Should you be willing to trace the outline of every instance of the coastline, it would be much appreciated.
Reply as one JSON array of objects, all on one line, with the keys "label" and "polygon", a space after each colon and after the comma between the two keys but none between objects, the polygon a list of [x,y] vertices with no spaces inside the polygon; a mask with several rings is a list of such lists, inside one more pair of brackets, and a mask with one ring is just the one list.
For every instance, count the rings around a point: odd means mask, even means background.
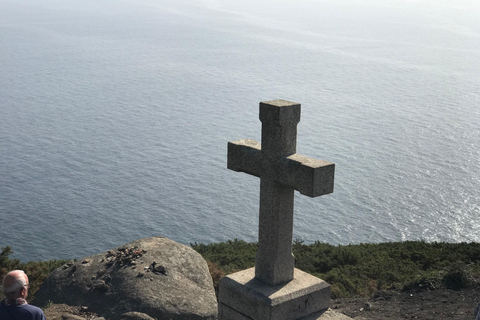
[{"label": "coastline", "polygon": [[[296,240],[293,245],[293,252],[296,258],[296,267],[330,282],[332,289],[331,308],[357,319],[397,319],[401,314],[401,318],[420,318],[471,319],[475,307],[480,301],[480,243],[455,243],[414,241],[336,246],[318,242],[308,245]],[[215,285],[224,275],[253,266],[256,249],[256,244],[236,239],[224,242],[208,244],[191,244],[192,248],[201,254],[207,261]],[[33,261],[22,263],[15,259],[9,259],[13,248],[3,247],[0,254],[0,278],[11,269],[24,269],[29,276],[32,287],[31,299],[49,273],[64,264],[68,260]],[[53,306],[54,309],[63,310],[62,307]]]}]

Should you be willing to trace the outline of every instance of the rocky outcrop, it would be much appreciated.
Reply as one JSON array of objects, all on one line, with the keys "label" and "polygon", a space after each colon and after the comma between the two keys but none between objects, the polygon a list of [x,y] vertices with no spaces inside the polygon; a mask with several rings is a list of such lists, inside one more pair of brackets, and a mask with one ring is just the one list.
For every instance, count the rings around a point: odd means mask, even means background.
[{"label": "rocky outcrop", "polygon": [[138,240],[103,253],[68,263],[52,272],[46,279],[37,293],[35,303],[42,306],[48,302],[87,306],[90,310],[110,319],[116,319],[128,312],[140,312],[158,320],[167,319],[217,319],[217,305],[212,280],[205,260],[191,248],[162,237],[156,237]]},{"label": "rocky outcrop", "polygon": [[122,315],[119,320],[156,320],[143,313],[135,312],[129,312]]}]

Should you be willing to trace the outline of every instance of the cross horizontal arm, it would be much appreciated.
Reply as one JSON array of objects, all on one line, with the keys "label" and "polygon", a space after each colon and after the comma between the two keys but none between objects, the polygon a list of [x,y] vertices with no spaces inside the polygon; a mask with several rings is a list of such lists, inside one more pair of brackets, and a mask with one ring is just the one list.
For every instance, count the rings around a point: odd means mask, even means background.
[{"label": "cross horizontal arm", "polygon": [[312,197],[320,196],[326,194],[333,193],[334,185],[334,178],[335,164],[324,160],[318,160],[297,154],[290,155],[292,156],[281,159],[277,168],[277,182],[291,187],[303,194]]},{"label": "cross horizontal arm", "polygon": [[[333,192],[334,184],[334,176],[335,164],[327,161],[314,159],[297,154],[294,154],[287,157],[282,157],[278,161],[267,163],[272,167],[270,172],[274,173],[274,180],[279,183],[292,188],[307,196],[316,197]],[[228,143],[228,158],[227,165],[228,169],[247,173],[259,177],[265,172],[262,168],[262,161],[261,146],[260,142],[250,139],[245,139]]]},{"label": "cross horizontal arm", "polygon": [[250,139],[241,140],[230,142],[228,142],[227,168],[236,171],[240,172],[244,172],[255,176],[260,177],[262,167],[261,156],[261,146],[260,142]]}]

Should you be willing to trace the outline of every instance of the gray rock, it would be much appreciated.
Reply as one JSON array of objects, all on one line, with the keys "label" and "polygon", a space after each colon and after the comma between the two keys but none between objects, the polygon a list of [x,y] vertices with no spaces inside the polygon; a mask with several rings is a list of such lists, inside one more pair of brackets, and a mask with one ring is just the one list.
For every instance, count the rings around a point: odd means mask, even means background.
[{"label": "gray rock", "polygon": [[119,320],[156,320],[151,317],[143,313],[135,312],[129,312],[122,315],[121,315]]},{"label": "gray rock", "polygon": [[217,304],[212,281],[205,259],[191,248],[163,237],[155,237],[138,240],[100,254],[84,258],[72,263],[68,263],[52,272],[46,279],[37,293],[35,301],[36,305],[44,305],[48,302],[87,306],[89,310],[107,318],[115,319],[128,312],[134,311],[146,314],[159,320],[166,319],[174,320],[179,319],[217,319]]},{"label": "gray rock", "polygon": [[85,320],[85,318],[78,316],[70,314],[62,314],[61,318],[63,319],[61,320]]}]

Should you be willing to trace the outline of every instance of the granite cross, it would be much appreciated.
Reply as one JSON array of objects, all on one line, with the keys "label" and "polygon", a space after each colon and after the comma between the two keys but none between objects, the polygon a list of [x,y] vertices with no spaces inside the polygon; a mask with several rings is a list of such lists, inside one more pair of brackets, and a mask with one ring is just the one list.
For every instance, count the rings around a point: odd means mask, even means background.
[{"label": "granite cross", "polygon": [[294,190],[298,190],[302,194],[312,197],[319,196],[333,192],[335,164],[322,160],[317,160],[296,154],[297,125],[300,120],[300,104],[283,100],[260,102],[260,120],[262,124],[262,143],[249,139],[241,140],[228,143],[228,169],[243,172],[260,177],[260,204],[258,250],[255,262],[255,277],[271,285],[275,285],[293,280],[294,276],[294,259],[292,252],[294,197]]}]

